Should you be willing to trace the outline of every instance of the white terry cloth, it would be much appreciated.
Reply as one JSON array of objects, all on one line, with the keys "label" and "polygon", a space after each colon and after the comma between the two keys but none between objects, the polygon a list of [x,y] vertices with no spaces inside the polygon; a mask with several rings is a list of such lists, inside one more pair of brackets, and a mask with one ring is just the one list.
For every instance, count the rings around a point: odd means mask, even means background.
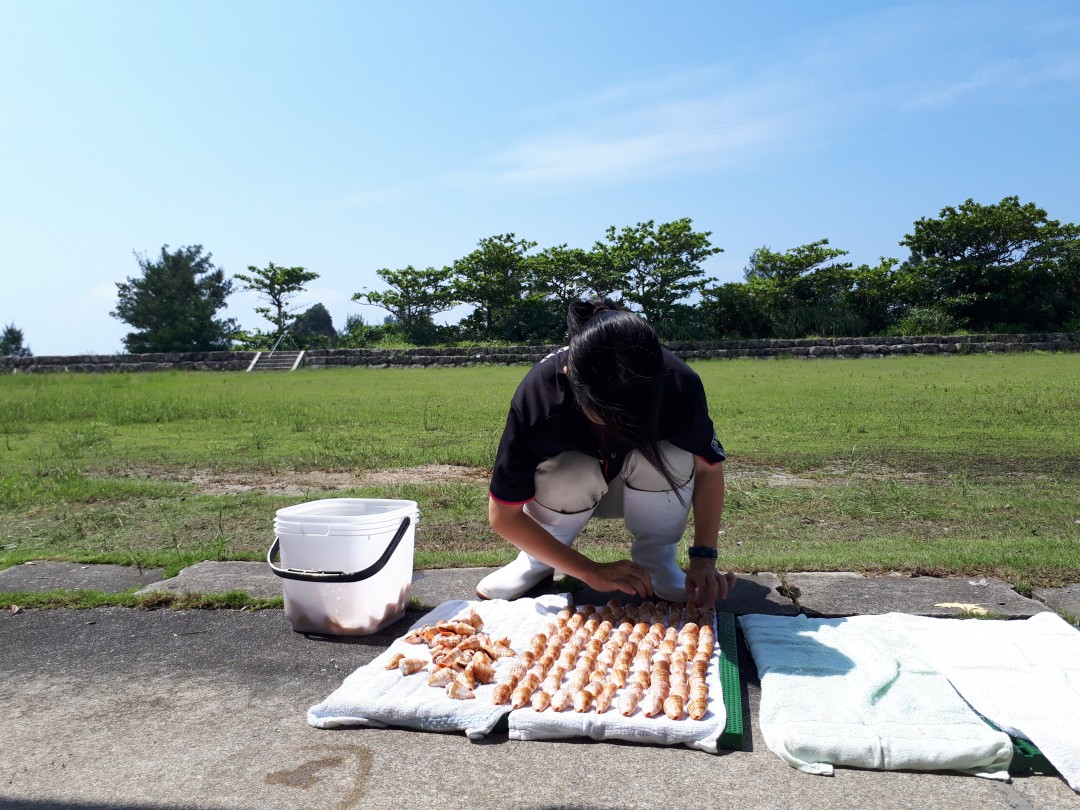
[{"label": "white terry cloth", "polygon": [[585,737],[597,740],[617,740],[664,745],[682,745],[712,753],[717,753],[719,739],[726,726],[726,710],[719,670],[721,640],[718,635],[717,644],[705,678],[709,686],[708,711],[702,719],[695,721],[685,716],[680,720],[674,721],[661,714],[651,718],[645,717],[639,708],[630,717],[625,717],[617,710],[617,701],[623,690],[618,691],[609,710],[600,715],[592,708],[580,714],[571,708],[561,712],[555,712],[550,709],[538,713],[528,706],[512,711],[509,716],[509,737],[516,740],[546,740]]},{"label": "white terry cloth", "polygon": [[[311,707],[307,714],[308,723],[317,728],[397,726],[432,731],[464,731],[470,739],[481,738],[490,732],[510,707],[493,705],[490,699],[496,685],[476,685],[475,699],[457,700],[447,697],[444,689],[428,686],[426,671],[403,677],[397,669],[386,670],[385,666],[394,654],[400,652],[411,658],[430,658],[428,646],[405,643],[404,637],[395,640],[386,651],[348,676],[341,686],[322,702]],[[516,650],[524,649],[533,635],[550,621],[568,602],[567,594],[554,594],[532,599],[477,601],[456,600],[445,602],[416,622],[411,629],[442,620],[467,617],[471,607],[484,619],[483,632],[494,638],[510,637],[510,647]],[[506,658],[496,661],[496,683],[500,681],[514,659]]]},{"label": "white terry cloth", "polygon": [[973,708],[1009,734],[1028,739],[1038,747],[1074,791],[1080,792],[1080,632],[1052,612],[1044,612],[1024,620],[969,620],[910,617],[911,631],[927,660],[940,670]]},{"label": "white terry cloth", "polygon": [[806,773],[831,775],[835,765],[884,770],[954,770],[1007,781],[1013,746],[1007,734],[992,729],[959,696],[945,677],[926,661],[908,631],[908,616],[890,614],[830,620],[754,615],[739,619],[761,680],[760,726],[767,746],[783,760]]}]

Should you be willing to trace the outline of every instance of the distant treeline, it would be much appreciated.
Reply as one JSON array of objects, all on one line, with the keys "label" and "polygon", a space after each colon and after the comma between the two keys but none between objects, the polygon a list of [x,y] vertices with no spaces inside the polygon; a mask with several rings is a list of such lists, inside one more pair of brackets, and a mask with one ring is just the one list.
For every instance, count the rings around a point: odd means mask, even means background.
[{"label": "distant treeline", "polygon": [[[779,252],[763,246],[751,253],[741,282],[721,284],[707,276],[702,264],[723,249],[710,243],[711,232],[695,231],[689,217],[657,225],[653,220],[618,229],[613,226],[589,249],[558,245],[541,249],[533,242],[508,233],[481,239],[473,252],[442,267],[378,269],[384,288],[358,290],[352,300],[386,310],[383,323],[369,323],[354,315],[338,330],[322,303],[298,314],[288,303],[319,275],[302,267],[252,267],[230,280],[199,244],[170,251],[165,244],[157,260],[136,254],[142,274],[118,284],[118,304],[111,314],[134,328],[123,340],[127,353],[263,349],[284,345],[313,349],[476,344],[553,344],[564,340],[566,311],[571,301],[605,296],[644,316],[666,341],[865,336],[1080,332],[1080,226],[1049,219],[1046,211],[1014,196],[986,206],[970,200],[918,221],[898,243],[909,252],[905,260],[883,257],[874,265],[855,265],[825,238]],[[236,282],[268,303],[256,309],[274,328],[242,332],[234,321],[216,317]],[[4,334],[7,353],[25,352],[22,333],[12,323]],[[457,324],[437,324],[437,316],[464,304],[472,308]]]},{"label": "distant treeline", "polygon": [[[884,257],[875,265],[854,265],[825,239],[779,252],[763,246],[750,256],[742,282],[719,284],[706,276],[701,263],[722,250],[710,243],[711,232],[694,232],[690,218],[657,225],[651,221],[620,229],[612,228],[588,250],[561,245],[536,251],[536,244],[509,234],[482,239],[475,251],[443,268],[378,270],[387,289],[357,292],[353,299],[387,310],[387,322],[374,326],[352,317],[340,333],[323,333],[324,346],[362,347],[390,339],[420,345],[471,341],[558,342],[564,333],[566,308],[573,299],[607,296],[644,315],[667,341],[839,336],[1080,331],[1080,227],[1051,220],[1043,209],[1010,196],[998,203],[984,206],[970,200],[933,218],[921,218],[899,244],[910,251],[906,261]],[[434,315],[462,303],[474,306],[471,314],[452,326],[435,325]],[[297,336],[315,347],[321,338],[302,331],[303,320],[296,322]]]}]

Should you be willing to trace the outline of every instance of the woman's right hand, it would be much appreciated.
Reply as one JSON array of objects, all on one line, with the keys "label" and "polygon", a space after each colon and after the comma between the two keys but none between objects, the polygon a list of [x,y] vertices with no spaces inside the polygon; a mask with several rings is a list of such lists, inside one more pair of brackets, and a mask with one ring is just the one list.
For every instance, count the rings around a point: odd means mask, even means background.
[{"label": "woman's right hand", "polygon": [[645,598],[652,594],[651,578],[645,567],[629,560],[620,560],[615,562],[603,563],[593,562],[587,575],[583,576],[584,583],[599,592],[610,592],[617,591]]}]

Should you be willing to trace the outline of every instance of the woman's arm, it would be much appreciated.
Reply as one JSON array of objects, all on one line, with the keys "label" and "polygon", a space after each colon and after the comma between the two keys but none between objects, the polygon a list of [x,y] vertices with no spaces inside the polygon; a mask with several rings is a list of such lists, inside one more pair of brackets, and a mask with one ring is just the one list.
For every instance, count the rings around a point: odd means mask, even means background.
[{"label": "woman's arm", "polygon": [[649,574],[644,567],[629,560],[623,560],[610,563],[597,563],[553,537],[524,511],[522,504],[509,504],[489,498],[489,523],[495,532],[518,548],[541,562],[567,574],[602,592],[619,591],[644,597],[651,595],[652,589]]},{"label": "woman's arm", "polygon": [[[694,546],[716,549],[723,516],[725,488],[723,464],[710,465],[699,457],[695,457],[695,483],[692,501],[694,520]],[[717,560],[695,557],[691,559],[685,580],[690,602],[697,604],[713,605],[718,599],[725,599],[735,583],[734,573],[717,571]]]}]

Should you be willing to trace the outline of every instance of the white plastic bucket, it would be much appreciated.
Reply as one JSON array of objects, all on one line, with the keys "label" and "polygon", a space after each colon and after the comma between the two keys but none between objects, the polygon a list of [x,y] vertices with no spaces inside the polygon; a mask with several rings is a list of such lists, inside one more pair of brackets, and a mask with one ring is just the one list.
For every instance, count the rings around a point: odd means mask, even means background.
[{"label": "white plastic bucket", "polygon": [[[415,528],[420,514],[415,501],[397,500],[336,498],[313,501],[278,510],[274,522],[275,539],[266,557],[273,571],[283,579],[285,615],[296,632],[331,635],[365,635],[374,633],[402,617],[411,598]],[[280,566],[273,561],[280,551]]]}]

